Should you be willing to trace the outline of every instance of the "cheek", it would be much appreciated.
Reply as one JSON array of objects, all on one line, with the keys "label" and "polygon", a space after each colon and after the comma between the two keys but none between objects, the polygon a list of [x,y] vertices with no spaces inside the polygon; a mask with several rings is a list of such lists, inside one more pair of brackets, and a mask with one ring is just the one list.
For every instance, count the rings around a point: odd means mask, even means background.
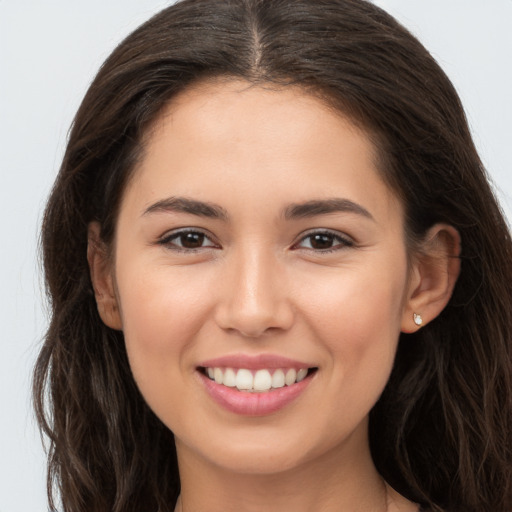
[{"label": "cheek", "polygon": [[209,310],[209,305],[206,300],[205,281],[200,279],[191,279],[188,269],[175,270],[169,267],[154,267],[139,272],[132,268],[118,265],[116,276],[119,284],[118,291],[125,343],[132,371],[139,386],[143,388],[146,381],[154,380],[160,375],[169,377],[170,367],[186,363],[188,353],[192,350],[194,338]]},{"label": "cheek", "polygon": [[[406,269],[405,264],[390,265],[386,264],[341,270],[329,280],[313,280],[307,285],[309,305],[305,315],[309,328],[314,334],[314,339],[326,349],[328,354],[327,364],[331,369],[330,374],[332,389],[341,388],[349,392],[342,395],[348,399],[352,391],[359,401],[366,395],[367,400],[363,400],[369,408],[377,400],[389,377],[393,364],[401,326],[402,304],[406,283],[406,272],[398,272],[393,269]],[[401,262],[400,255],[394,261]]]},{"label": "cheek", "polygon": [[[391,338],[397,337],[400,330],[402,288],[396,284],[385,279],[381,278],[364,281],[358,279],[346,280],[338,292],[325,296],[322,302],[322,330],[331,338],[333,350],[343,346],[363,350],[388,344]],[[339,339],[339,343],[334,341]]]}]

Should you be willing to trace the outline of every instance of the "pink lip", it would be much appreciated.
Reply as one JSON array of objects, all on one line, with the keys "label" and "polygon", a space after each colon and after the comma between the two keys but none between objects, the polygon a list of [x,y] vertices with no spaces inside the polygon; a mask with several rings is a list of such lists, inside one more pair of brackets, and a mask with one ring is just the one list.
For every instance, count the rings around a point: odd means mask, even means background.
[{"label": "pink lip", "polygon": [[303,368],[310,368],[316,366],[307,363],[291,359],[286,357],[270,354],[249,355],[245,354],[235,354],[212,359],[202,362],[199,366],[206,368],[219,367],[243,368],[248,369],[264,369],[293,368],[297,370]]},{"label": "pink lip", "polygon": [[279,411],[293,401],[302,394],[313,378],[309,376],[300,382],[267,392],[255,393],[245,392],[218,384],[203,374],[199,372],[198,373],[207,391],[214,401],[227,410],[240,415],[253,416],[264,416]]},{"label": "pink lip", "polygon": [[[308,375],[303,381],[266,392],[253,393],[241,391],[217,383],[206,376],[202,371],[198,370],[197,373],[207,392],[214,401],[227,410],[236,414],[250,416],[264,416],[281,410],[301,395],[311,382],[313,375]],[[265,354],[254,356],[242,354],[236,354],[208,360],[201,363],[200,367],[205,368],[221,367],[242,368],[254,370],[265,368],[269,369],[286,368],[305,369],[315,367],[310,364],[275,355]]]}]

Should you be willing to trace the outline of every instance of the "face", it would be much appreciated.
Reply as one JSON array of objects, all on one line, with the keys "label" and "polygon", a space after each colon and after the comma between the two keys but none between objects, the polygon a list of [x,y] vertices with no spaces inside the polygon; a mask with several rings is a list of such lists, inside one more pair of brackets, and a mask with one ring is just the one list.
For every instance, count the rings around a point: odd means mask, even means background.
[{"label": "face", "polygon": [[175,434],[179,457],[190,456],[233,471],[263,473],[286,470],[334,454],[351,461],[367,453],[367,415],[384,388],[391,370],[408,295],[408,266],[401,204],[378,175],[372,143],[353,123],[296,88],[272,89],[231,82],[198,86],[176,97],[149,133],[145,154],[124,194],[118,220],[112,277],[132,373],[149,406]]}]

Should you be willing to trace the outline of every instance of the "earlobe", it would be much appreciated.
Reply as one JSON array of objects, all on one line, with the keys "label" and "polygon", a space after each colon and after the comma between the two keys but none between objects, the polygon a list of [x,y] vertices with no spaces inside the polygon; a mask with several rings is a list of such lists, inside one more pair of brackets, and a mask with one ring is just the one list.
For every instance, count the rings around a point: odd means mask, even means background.
[{"label": "earlobe", "polygon": [[122,330],[122,326],[121,317],[116,296],[111,265],[105,245],[100,236],[100,226],[98,222],[91,222],[88,227],[88,241],[87,256],[92,284],[99,314],[104,324],[113,329]]},{"label": "earlobe", "polygon": [[460,272],[460,236],[457,230],[451,226],[444,224],[436,224],[427,233],[419,251],[415,256],[409,284],[408,294],[403,311],[401,330],[405,333],[414,332],[438,316],[447,304],[450,299]]}]

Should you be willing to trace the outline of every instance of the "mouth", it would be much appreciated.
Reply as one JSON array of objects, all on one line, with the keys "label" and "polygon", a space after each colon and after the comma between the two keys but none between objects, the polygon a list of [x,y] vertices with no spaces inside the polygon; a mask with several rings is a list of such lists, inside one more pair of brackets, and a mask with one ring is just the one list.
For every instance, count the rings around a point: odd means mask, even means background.
[{"label": "mouth", "polygon": [[279,354],[262,353],[258,354],[239,354],[229,354],[202,362],[196,368],[196,374],[200,379],[206,392],[215,403],[228,412],[248,416],[263,416],[272,414],[287,408],[298,401],[314,381],[320,367],[302,361],[288,358]]},{"label": "mouth", "polygon": [[198,371],[207,378],[219,385],[246,393],[265,393],[274,391],[297,384],[312,376],[319,369],[315,367],[307,368],[294,368],[290,367],[278,368],[265,368],[255,369],[212,366],[206,367],[198,367]]},{"label": "mouth", "polygon": [[296,402],[306,391],[318,371],[318,367],[307,367],[303,363],[292,366],[293,363],[282,358],[278,360],[265,358],[249,359],[243,358],[225,358],[210,362],[196,368],[205,390],[215,403],[231,413],[246,416],[263,416],[270,415],[286,408],[291,404]]}]

